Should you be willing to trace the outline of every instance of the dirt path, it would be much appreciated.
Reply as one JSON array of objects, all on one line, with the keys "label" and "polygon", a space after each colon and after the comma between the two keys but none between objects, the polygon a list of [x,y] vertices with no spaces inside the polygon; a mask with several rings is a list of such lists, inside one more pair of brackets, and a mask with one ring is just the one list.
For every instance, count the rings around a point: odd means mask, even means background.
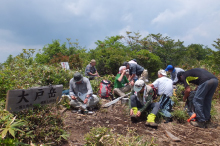
[{"label": "dirt path", "polygon": [[[161,123],[157,129],[153,129],[149,127],[144,126],[144,121],[136,123],[132,123],[127,113],[127,107],[118,102],[117,104],[108,108],[102,108],[93,115],[80,115],[76,113],[73,113],[69,110],[63,114],[65,126],[66,129],[70,135],[69,140],[69,145],[73,146],[74,145],[82,145],[85,143],[84,139],[84,135],[93,127],[99,126],[103,126],[111,128],[119,134],[125,135],[127,132],[127,128],[135,128],[137,133],[147,139],[155,138],[155,143],[162,146],[169,145],[184,145],[182,146],[191,145],[220,145],[220,126],[212,128],[203,129],[194,127],[189,124],[190,123],[180,124],[176,123],[175,121],[167,124]],[[168,131],[181,140],[180,142],[175,142],[166,136],[166,131]],[[219,107],[219,103],[215,105]]]}]

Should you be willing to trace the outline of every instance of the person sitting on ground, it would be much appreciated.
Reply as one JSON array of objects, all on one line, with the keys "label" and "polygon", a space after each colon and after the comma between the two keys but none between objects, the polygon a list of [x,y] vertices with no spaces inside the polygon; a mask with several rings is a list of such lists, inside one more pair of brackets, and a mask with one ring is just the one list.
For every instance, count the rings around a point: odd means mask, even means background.
[{"label": "person sitting on ground", "polygon": [[175,103],[171,100],[170,96],[171,98],[173,94],[173,84],[172,80],[166,77],[167,76],[166,71],[161,69],[161,70],[158,71],[158,79],[153,82],[153,83],[148,86],[151,86],[153,88],[157,88],[158,90],[158,94],[160,97],[159,104],[160,102],[160,107],[161,111],[166,118],[166,123],[170,122],[172,120],[171,117],[172,116],[170,112],[171,112],[172,106]]},{"label": "person sitting on ground", "polygon": [[134,120],[139,117],[145,112],[152,109],[151,113],[147,116],[147,120],[145,124],[147,126],[155,127],[159,126],[155,123],[156,114],[158,113],[160,104],[158,102],[154,103],[152,101],[152,97],[154,93],[153,89],[150,86],[146,85],[144,81],[142,80],[137,80],[134,85],[134,90],[131,96],[130,97],[129,106],[130,104],[130,115],[132,120]]},{"label": "person sitting on ground", "polygon": [[[77,71],[74,75],[74,76],[70,81],[69,85],[70,87],[69,91],[69,95],[71,98],[70,104],[73,108],[78,109],[78,113],[82,113],[80,112],[84,111],[84,113],[92,114],[94,112],[88,110],[87,108],[91,109],[90,110],[96,106],[99,102],[99,98],[95,95],[94,96],[93,91],[90,82],[88,78],[84,77],[78,72]],[[76,112],[75,110],[72,112]]]},{"label": "person sitting on ground", "polygon": [[92,80],[96,78],[94,77],[99,77],[99,75],[96,68],[95,69],[96,62],[93,58],[90,63],[90,64],[87,65],[85,71],[85,76],[88,76],[89,78],[89,80]]},{"label": "person sitting on ground", "polygon": [[196,115],[196,121],[190,121],[191,125],[198,127],[205,128],[208,126],[209,126],[211,117],[210,113],[211,109],[211,104],[212,98],[216,89],[218,85],[218,79],[211,73],[204,69],[198,68],[194,68],[196,69],[192,69],[185,72],[179,72],[177,75],[178,79],[178,83],[183,83],[185,87],[185,90],[183,99],[184,103],[188,98],[190,94],[191,89],[190,87],[190,83],[192,83],[199,86],[194,90],[196,91],[195,95],[193,99],[194,111]]},{"label": "person sitting on ground", "polygon": [[[121,66],[119,69],[119,73],[116,75],[114,83],[114,94],[118,95],[120,97],[127,95],[125,93],[129,91],[131,91],[131,89],[132,85],[130,85],[128,80],[126,76],[126,68],[125,66]],[[133,82],[132,83],[133,85]]]},{"label": "person sitting on ground", "polygon": [[185,71],[181,68],[175,67],[171,65],[168,65],[166,69],[164,70],[170,72],[171,76],[171,80],[172,80],[174,85],[176,85],[176,84],[178,80],[177,75],[179,72],[183,72]]},{"label": "person sitting on ground", "polygon": [[123,65],[124,66],[126,66],[126,69],[129,69],[129,79],[128,77],[129,82],[133,81],[136,75],[137,77],[138,75],[138,79],[140,79],[144,81],[144,82],[148,82],[148,71],[141,66],[137,64],[133,63],[124,62]]}]

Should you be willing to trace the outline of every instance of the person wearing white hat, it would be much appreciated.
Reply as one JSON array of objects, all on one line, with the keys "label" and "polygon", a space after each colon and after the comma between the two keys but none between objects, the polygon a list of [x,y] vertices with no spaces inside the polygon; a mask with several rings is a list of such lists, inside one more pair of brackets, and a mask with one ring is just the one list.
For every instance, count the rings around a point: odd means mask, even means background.
[{"label": "person wearing white hat", "polygon": [[121,66],[119,69],[119,73],[116,75],[114,83],[114,94],[118,95],[119,97],[124,96],[125,96],[125,93],[129,91],[131,91],[132,84],[130,85],[128,80],[126,76],[126,68],[125,66]]},{"label": "person wearing white hat", "polygon": [[160,107],[161,111],[166,118],[167,116],[167,121],[165,122],[169,122],[171,119],[171,114],[170,112],[172,108],[173,102],[170,97],[172,97],[173,93],[173,81],[167,77],[167,74],[165,70],[160,69],[158,72],[158,79],[153,82],[153,83],[148,86],[151,86],[152,88],[156,88],[158,89],[158,93],[156,94],[160,95],[160,99],[159,104],[160,102]]},{"label": "person wearing white hat", "polygon": [[132,120],[133,120],[141,116],[142,113],[147,111],[148,110],[152,109],[151,113],[148,115],[147,120],[145,124],[145,125],[153,127],[157,127],[158,126],[155,122],[156,114],[158,113],[160,104],[158,102],[154,103],[153,104],[152,98],[154,94],[154,92],[152,88],[150,86],[146,85],[144,81],[142,80],[137,80],[134,85],[134,88],[133,95],[130,96],[130,104],[129,102],[130,108],[130,115]]}]

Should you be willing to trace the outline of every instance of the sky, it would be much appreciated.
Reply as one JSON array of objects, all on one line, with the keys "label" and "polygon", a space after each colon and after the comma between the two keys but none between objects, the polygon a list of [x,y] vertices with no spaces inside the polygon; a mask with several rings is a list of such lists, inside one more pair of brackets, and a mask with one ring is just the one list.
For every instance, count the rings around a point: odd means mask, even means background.
[{"label": "sky", "polygon": [[126,31],[138,32],[143,36],[153,33],[155,34],[160,33],[173,39],[183,41],[185,46],[193,43],[198,44],[202,44],[211,48],[212,48],[213,41],[220,37],[220,0],[0,0],[0,63],[4,62],[11,53],[14,57],[15,56],[22,52],[22,49],[41,49],[46,45],[57,39],[62,43],[67,42],[66,38],[70,38],[74,42],[77,38],[80,46],[86,47],[86,49],[96,49],[95,41],[99,40],[104,40],[106,36],[125,35]]}]

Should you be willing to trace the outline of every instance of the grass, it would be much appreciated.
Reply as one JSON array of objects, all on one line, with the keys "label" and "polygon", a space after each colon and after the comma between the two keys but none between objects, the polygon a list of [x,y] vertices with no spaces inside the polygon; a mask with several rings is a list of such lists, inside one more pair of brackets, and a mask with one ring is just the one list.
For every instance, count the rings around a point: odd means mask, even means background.
[{"label": "grass", "polygon": [[121,135],[116,133],[111,129],[104,127],[95,127],[91,129],[90,132],[85,135],[85,139],[86,143],[87,146],[108,146],[106,145],[113,146],[152,146],[156,145],[155,143],[155,139],[152,138],[152,139],[148,141],[143,137],[139,136],[135,131],[135,129],[127,129],[127,134],[125,135]]},{"label": "grass", "polygon": [[186,111],[178,109],[174,110],[172,113],[173,119],[180,123],[185,123],[189,117]]}]

